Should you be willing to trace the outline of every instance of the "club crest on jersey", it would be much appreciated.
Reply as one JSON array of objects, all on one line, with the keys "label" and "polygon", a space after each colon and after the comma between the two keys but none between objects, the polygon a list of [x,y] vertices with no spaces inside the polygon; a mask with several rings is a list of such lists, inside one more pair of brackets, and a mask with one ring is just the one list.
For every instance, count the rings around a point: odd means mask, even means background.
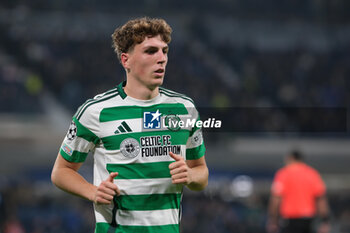
[{"label": "club crest on jersey", "polygon": [[144,112],[143,117],[143,128],[146,129],[160,129],[161,127],[161,114],[158,109],[156,112]]},{"label": "club crest on jersey", "polygon": [[139,153],[140,151],[140,147],[139,143],[136,139],[132,138],[127,138],[122,141],[120,145],[120,149],[123,155],[128,158],[132,158],[136,157]]},{"label": "club crest on jersey", "polygon": [[181,129],[180,122],[181,121],[180,117],[174,114],[170,114],[172,115],[168,115],[165,117],[164,124],[169,130],[174,131],[179,131]]},{"label": "club crest on jersey", "polygon": [[68,140],[72,140],[76,138],[77,132],[77,127],[75,123],[75,122],[72,121],[68,130],[67,135],[66,135]]}]

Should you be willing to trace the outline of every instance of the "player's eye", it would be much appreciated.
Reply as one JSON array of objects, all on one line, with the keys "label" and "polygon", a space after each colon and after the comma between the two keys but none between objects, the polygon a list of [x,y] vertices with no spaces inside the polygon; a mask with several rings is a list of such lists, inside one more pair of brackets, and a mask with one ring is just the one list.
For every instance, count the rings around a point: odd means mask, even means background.
[{"label": "player's eye", "polygon": [[150,48],[145,51],[147,54],[154,54],[159,50],[156,48]]},{"label": "player's eye", "polygon": [[166,54],[167,54],[169,49],[168,48],[168,47],[164,48],[163,49],[163,53]]}]

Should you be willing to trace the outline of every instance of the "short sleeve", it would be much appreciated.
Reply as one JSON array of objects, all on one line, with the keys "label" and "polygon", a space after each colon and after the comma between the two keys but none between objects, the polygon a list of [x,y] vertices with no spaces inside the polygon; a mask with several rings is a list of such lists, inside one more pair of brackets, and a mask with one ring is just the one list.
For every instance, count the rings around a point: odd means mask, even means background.
[{"label": "short sleeve", "polygon": [[278,171],[275,176],[271,187],[271,191],[272,195],[277,196],[282,196],[284,192],[285,188],[284,179],[283,180],[283,175],[282,171]]},{"label": "short sleeve", "polygon": [[[203,135],[202,133],[202,129],[197,127],[197,124],[194,124],[194,125],[190,132],[190,135],[186,144],[186,159],[189,160],[193,160],[201,158],[205,153],[206,149],[204,143]],[[193,116],[196,117],[196,122],[200,120],[199,114],[198,113],[196,109]]]},{"label": "short sleeve", "polygon": [[89,151],[93,150],[95,146],[100,140],[98,137],[74,117],[71,123],[66,136],[64,139],[60,149],[60,153],[67,161],[74,162],[84,162],[89,152]]},{"label": "short sleeve", "polygon": [[315,171],[314,182],[313,180],[314,190],[314,195],[317,197],[324,195],[326,191],[326,187],[319,173]]}]

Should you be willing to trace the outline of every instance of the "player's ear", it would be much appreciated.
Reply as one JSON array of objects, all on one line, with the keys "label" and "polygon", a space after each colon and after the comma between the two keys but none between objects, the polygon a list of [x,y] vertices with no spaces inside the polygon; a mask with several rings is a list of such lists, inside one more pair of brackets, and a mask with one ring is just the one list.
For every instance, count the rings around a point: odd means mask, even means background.
[{"label": "player's ear", "polygon": [[127,53],[122,53],[121,56],[121,62],[123,66],[126,70],[130,69],[129,64],[129,54]]}]

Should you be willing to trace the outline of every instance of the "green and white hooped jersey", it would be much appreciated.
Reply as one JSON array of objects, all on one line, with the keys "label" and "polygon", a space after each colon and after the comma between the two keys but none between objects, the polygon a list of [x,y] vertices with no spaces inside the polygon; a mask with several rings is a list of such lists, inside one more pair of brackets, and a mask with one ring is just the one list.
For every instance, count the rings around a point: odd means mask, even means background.
[{"label": "green and white hooped jersey", "polygon": [[68,132],[61,146],[60,153],[67,160],[73,162],[83,162],[91,150],[94,157],[94,183],[97,187],[112,171],[120,174],[113,180],[121,192],[121,196],[115,196],[112,205],[94,205],[96,224],[95,232],[100,233],[160,233],[178,233],[181,214],[180,206],[182,197],[183,185],[172,185],[170,172],[168,166],[174,161],[169,155],[170,151],[179,154],[189,161],[201,158],[206,153],[201,130],[191,124],[178,126],[176,122],[188,120],[193,123],[199,120],[199,115],[191,99],[184,95],[162,88],[158,96],[150,100],[138,100],[127,96],[123,90],[124,83],[119,84],[116,88],[99,95],[83,104],[78,110],[74,116]]}]

